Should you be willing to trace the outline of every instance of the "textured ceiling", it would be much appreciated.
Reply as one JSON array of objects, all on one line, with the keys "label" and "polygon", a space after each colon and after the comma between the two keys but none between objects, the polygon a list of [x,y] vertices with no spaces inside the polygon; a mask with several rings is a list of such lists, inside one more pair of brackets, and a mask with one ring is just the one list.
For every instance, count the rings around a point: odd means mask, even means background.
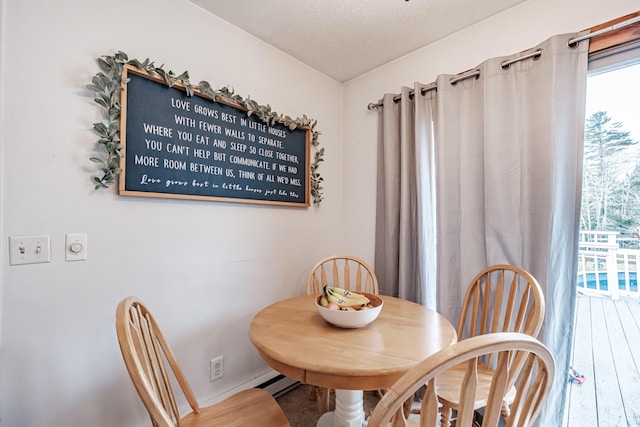
[{"label": "textured ceiling", "polygon": [[521,0],[313,0],[189,0],[201,7],[340,82],[344,82],[486,18],[525,1]]}]

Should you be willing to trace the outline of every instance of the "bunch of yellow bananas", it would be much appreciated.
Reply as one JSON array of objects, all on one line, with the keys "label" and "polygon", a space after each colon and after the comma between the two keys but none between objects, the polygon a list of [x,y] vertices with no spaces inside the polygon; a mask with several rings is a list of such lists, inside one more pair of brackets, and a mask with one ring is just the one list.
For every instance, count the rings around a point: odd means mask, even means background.
[{"label": "bunch of yellow bananas", "polygon": [[371,301],[366,296],[340,288],[327,285],[324,285],[323,292],[320,301],[321,306],[326,306],[330,303],[336,304],[340,307],[351,307],[357,309],[368,305]]}]

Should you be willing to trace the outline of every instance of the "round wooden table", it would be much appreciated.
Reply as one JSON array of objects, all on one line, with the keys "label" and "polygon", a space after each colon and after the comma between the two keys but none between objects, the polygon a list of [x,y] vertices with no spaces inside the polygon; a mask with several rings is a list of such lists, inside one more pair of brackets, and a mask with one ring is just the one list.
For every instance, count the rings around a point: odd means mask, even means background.
[{"label": "round wooden table", "polygon": [[401,376],[419,362],[443,348],[457,342],[456,330],[445,317],[416,303],[383,295],[384,305],[378,318],[366,327],[355,329],[343,329],[327,323],[319,314],[314,302],[315,296],[306,294],[275,303],[263,309],[253,318],[249,330],[250,339],[266,363],[278,372],[303,383],[336,389],[336,409],[334,413],[323,414],[317,426],[338,426],[361,427],[364,422],[362,391],[388,388]]}]

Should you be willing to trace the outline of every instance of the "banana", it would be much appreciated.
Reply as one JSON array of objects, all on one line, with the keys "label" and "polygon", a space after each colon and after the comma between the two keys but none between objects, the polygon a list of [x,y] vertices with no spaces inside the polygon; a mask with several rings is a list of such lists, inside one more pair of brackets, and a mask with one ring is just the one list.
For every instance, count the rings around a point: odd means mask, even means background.
[{"label": "banana", "polygon": [[329,291],[325,291],[325,294],[324,294],[326,298],[329,303],[334,303],[340,305],[344,304],[346,302],[345,301],[341,299],[336,295],[333,293]]},{"label": "banana", "polygon": [[354,300],[361,301],[367,303],[371,302],[370,301],[366,296],[347,290],[343,289],[344,288],[333,287],[333,291],[343,297],[349,300]]},{"label": "banana", "polygon": [[328,302],[332,302],[342,307],[351,307],[358,308],[370,304],[370,300],[366,296],[340,288],[326,285],[323,289],[323,292]]}]

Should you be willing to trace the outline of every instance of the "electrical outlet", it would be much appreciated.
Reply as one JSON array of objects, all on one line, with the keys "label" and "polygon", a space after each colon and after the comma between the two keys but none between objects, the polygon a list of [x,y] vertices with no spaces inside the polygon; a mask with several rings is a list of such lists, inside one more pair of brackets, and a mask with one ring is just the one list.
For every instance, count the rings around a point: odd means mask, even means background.
[{"label": "electrical outlet", "polygon": [[221,378],[224,376],[224,360],[222,355],[210,360],[210,381],[212,382]]}]

